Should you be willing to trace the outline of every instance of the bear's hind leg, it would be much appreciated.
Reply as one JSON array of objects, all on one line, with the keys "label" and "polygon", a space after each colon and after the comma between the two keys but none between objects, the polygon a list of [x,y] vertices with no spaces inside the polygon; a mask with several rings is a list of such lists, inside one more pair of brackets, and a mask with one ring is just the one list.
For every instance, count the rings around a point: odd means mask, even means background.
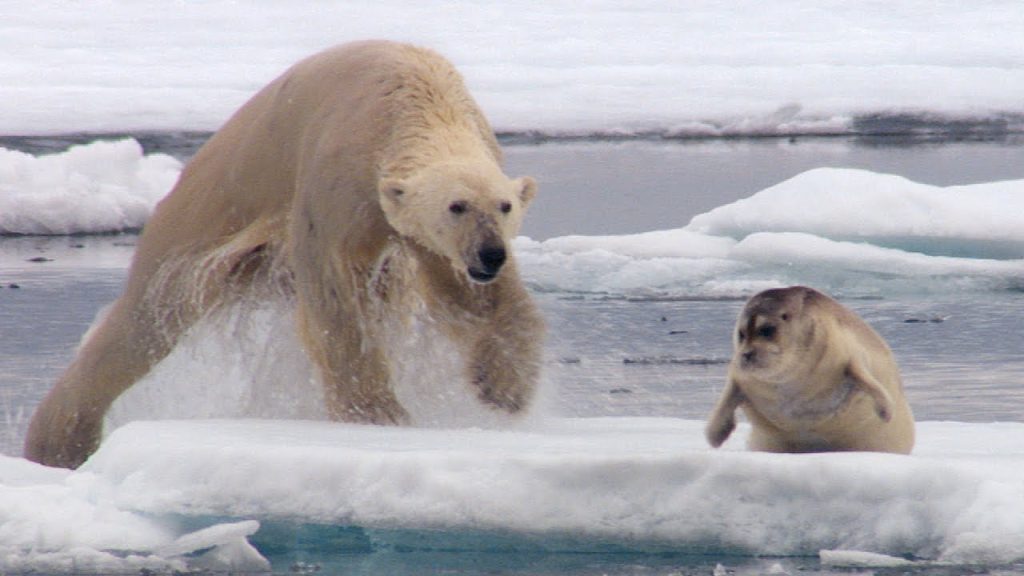
[{"label": "bear's hind leg", "polygon": [[26,458],[46,465],[73,468],[79,467],[98,447],[101,439],[103,419],[111,403],[167,353],[167,344],[163,338],[154,338],[148,329],[139,330],[134,316],[122,298],[115,304],[102,323],[82,346],[75,359],[35,411],[29,427],[24,449]]},{"label": "bear's hind leg", "polygon": [[173,258],[161,253],[143,239],[137,253],[125,290],[93,333],[86,339],[74,360],[36,410],[30,424],[24,447],[25,458],[48,465],[75,468],[85,461],[99,446],[105,414],[116,398],[146,374],[169,353],[182,334],[211,309],[226,301],[228,294],[244,293],[250,283],[264,282],[273,266],[275,248],[266,243],[268,226],[256,225],[245,230],[230,241],[201,257],[202,251],[196,249]]}]

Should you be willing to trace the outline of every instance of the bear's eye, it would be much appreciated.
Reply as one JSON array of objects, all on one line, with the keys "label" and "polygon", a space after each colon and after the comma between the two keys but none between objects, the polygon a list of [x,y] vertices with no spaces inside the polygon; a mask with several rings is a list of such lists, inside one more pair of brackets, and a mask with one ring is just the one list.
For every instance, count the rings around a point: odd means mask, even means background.
[{"label": "bear's eye", "polygon": [[509,202],[505,201],[501,203],[499,208],[502,213],[506,214],[510,213],[512,209],[512,204]]},{"label": "bear's eye", "polygon": [[451,203],[448,208],[451,213],[456,214],[463,214],[467,209],[467,203],[464,201],[457,201]]}]

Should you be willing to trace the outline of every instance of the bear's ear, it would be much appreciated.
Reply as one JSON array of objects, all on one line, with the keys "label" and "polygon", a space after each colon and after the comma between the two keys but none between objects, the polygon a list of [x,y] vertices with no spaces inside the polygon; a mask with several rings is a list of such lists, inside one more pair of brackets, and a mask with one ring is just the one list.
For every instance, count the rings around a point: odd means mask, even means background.
[{"label": "bear's ear", "polygon": [[519,196],[524,206],[530,203],[534,197],[537,191],[537,185],[535,180],[529,176],[525,176],[516,179],[513,181],[515,186],[519,188]]},{"label": "bear's ear", "polygon": [[380,198],[382,204],[386,203],[394,205],[398,205],[405,194],[405,184],[402,180],[395,178],[382,178],[378,184],[378,191]]}]

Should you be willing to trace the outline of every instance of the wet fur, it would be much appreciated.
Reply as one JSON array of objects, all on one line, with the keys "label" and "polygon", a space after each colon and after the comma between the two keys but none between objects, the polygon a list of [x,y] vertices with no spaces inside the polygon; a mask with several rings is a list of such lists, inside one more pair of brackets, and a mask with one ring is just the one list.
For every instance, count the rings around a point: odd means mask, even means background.
[{"label": "wet fur", "polygon": [[[265,289],[286,291],[296,306],[300,337],[323,382],[328,415],[339,420],[382,424],[406,422],[407,416],[390,386],[387,319],[407,314],[410,293],[429,307],[445,332],[466,351],[465,377],[486,404],[513,414],[529,406],[539,372],[543,323],[520,279],[509,247],[505,263],[487,284],[470,281],[467,268],[481,268],[479,241],[502,247],[514,236],[536,187],[530,178],[510,179],[501,171],[501,153],[491,129],[451,65],[435,53],[403,44],[374,41],[344,45],[300,62],[253,97],[200,150],[183,171],[174,189],[158,206],[139,240],[124,291],[83,343],[74,360],[34,413],[24,447],[27,458],[49,465],[77,467],[99,446],[104,415],[114,400],[164,358],[193,324],[224,304]],[[449,209],[451,190],[462,191],[470,219],[455,219]]]}]

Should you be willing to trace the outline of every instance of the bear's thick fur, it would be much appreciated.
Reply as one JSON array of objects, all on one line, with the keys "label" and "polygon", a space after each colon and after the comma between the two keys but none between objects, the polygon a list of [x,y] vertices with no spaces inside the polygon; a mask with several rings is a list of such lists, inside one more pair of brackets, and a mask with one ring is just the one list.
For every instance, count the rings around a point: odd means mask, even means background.
[{"label": "bear's thick fur", "polygon": [[409,314],[419,305],[463,351],[466,378],[482,401],[513,414],[530,404],[540,369],[543,322],[519,278],[509,245],[537,188],[531,178],[508,179],[501,170],[501,153],[491,129],[451,64],[432,51],[387,41],[365,41],[334,48],[300,62],[253,97],[195,155],[168,196],[160,204],[140,237],[125,289],[34,414],[26,441],[25,456],[43,464],[77,468],[99,445],[103,418],[112,402],[170,352],[184,331],[219,305],[262,288],[282,287],[295,297],[300,338],[323,381],[328,414],[338,420],[381,424],[406,422],[407,415],[390,386],[386,319]]}]

